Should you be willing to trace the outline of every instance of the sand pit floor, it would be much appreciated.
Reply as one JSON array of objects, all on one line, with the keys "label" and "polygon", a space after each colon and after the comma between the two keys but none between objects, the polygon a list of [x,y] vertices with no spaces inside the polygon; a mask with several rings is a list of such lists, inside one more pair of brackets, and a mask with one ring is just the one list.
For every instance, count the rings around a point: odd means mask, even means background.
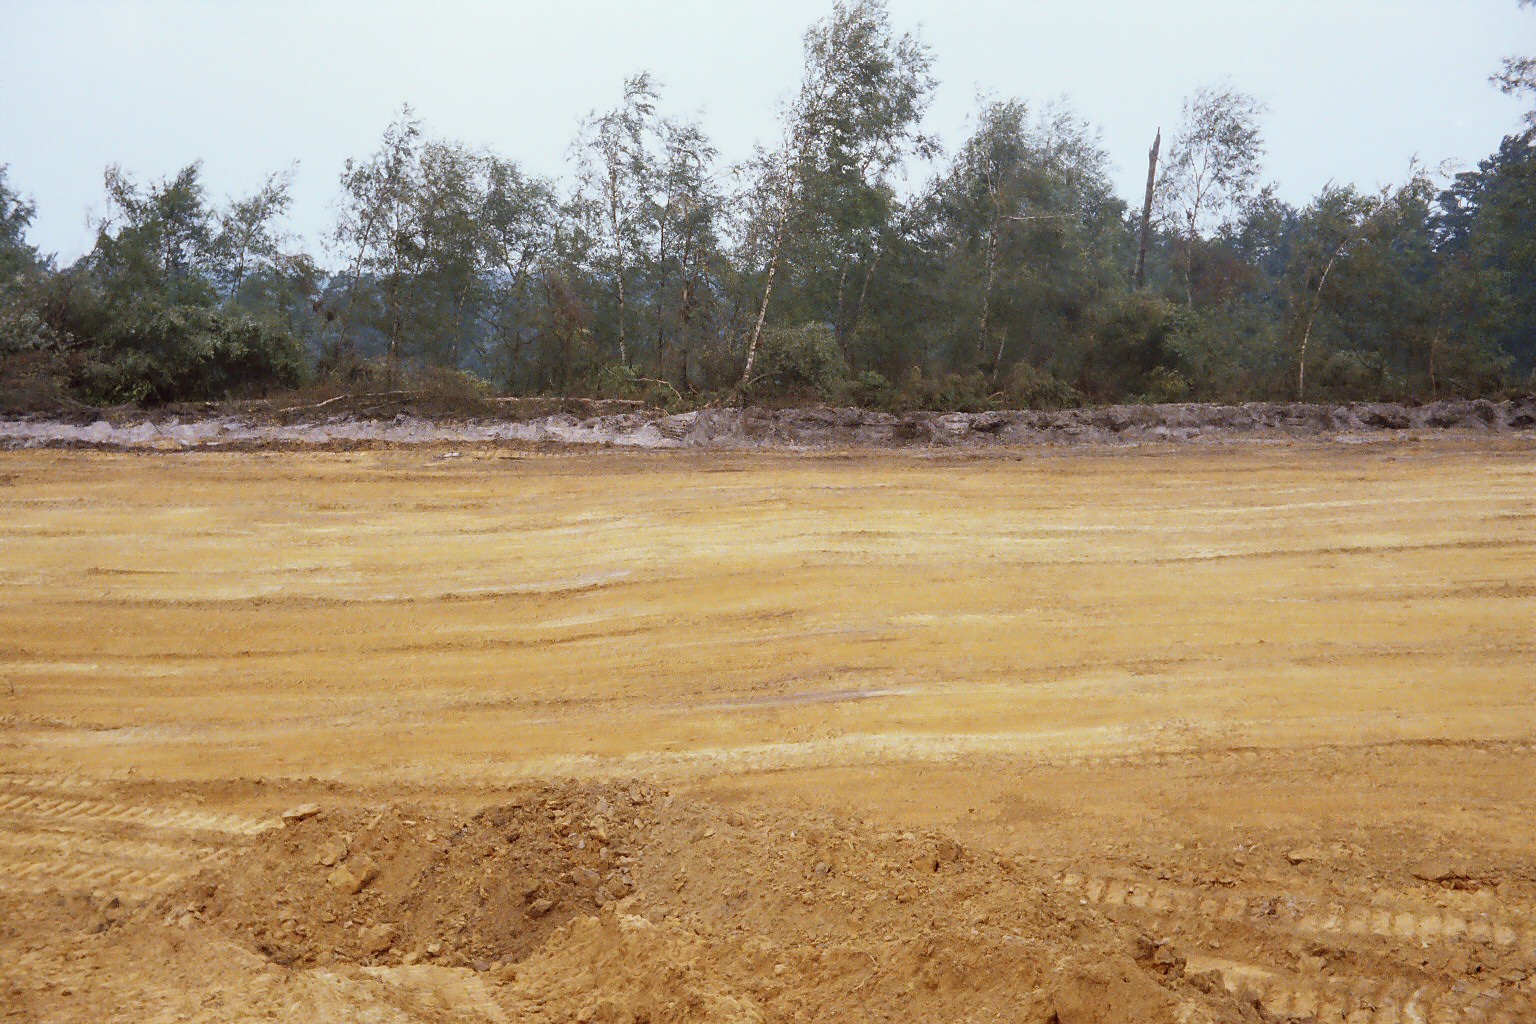
[{"label": "sand pit floor", "polygon": [[972,453],[529,451],[488,444],[318,452],[14,451],[0,461],[0,1018],[29,1021],[752,1022],[758,1021],[1421,1022],[1536,1021],[1536,445],[1514,437],[1350,444],[1282,442]]}]

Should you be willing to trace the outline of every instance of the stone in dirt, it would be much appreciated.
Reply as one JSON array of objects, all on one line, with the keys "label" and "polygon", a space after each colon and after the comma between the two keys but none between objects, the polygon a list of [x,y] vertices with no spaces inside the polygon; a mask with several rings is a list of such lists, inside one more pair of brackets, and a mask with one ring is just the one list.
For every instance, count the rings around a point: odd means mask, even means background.
[{"label": "stone in dirt", "polygon": [[1460,888],[1472,881],[1472,876],[1464,869],[1455,866],[1445,861],[1426,861],[1412,871],[1413,876],[1419,880],[1433,883],[1452,888]]},{"label": "stone in dirt", "polygon": [[528,908],[527,915],[531,918],[539,918],[544,916],[551,912],[555,905],[554,902],[546,898],[541,898],[533,901]]},{"label": "stone in dirt", "polygon": [[1066,969],[1051,993],[1051,1013],[1045,1018],[1059,1024],[1169,1024],[1176,1020],[1177,1000],[1126,957],[1121,955],[1112,955],[1102,959],[1073,964]]},{"label": "stone in dirt", "polygon": [[1302,847],[1288,852],[1286,856],[1287,861],[1293,865],[1298,865],[1320,861],[1324,858],[1321,851],[1313,847]]},{"label": "stone in dirt", "polygon": [[601,884],[602,878],[595,870],[584,867],[573,868],[570,874],[573,882],[586,888],[596,888]]},{"label": "stone in dirt", "polygon": [[377,868],[370,859],[365,857],[353,862],[337,866],[327,877],[328,884],[340,891],[349,894],[356,894],[377,876]]},{"label": "stone in dirt", "polygon": [[281,816],[286,823],[294,823],[306,820],[319,814],[321,809],[319,805],[314,803],[306,803],[284,811]]},{"label": "stone in dirt", "polygon": [[385,923],[362,929],[359,934],[359,938],[364,951],[371,955],[375,955],[385,952],[393,946],[399,937],[399,928],[392,924]]}]

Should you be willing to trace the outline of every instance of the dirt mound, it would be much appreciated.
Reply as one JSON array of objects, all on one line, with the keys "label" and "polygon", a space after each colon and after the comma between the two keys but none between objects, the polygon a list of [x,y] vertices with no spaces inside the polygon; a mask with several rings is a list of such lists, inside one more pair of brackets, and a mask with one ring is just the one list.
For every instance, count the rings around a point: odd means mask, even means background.
[{"label": "dirt mound", "polygon": [[542,790],[517,796],[467,818],[406,806],[321,810],[261,839],[246,856],[190,882],[156,908],[171,920],[199,920],[273,964],[359,972],[411,991],[445,985],[467,967],[510,1020],[608,1022],[935,1019],[964,1004],[978,1019],[1074,1022],[1241,1020],[1245,1012],[1217,986],[1206,992],[1183,976],[1183,959],[1152,939],[1069,900],[1033,865],[963,848],[944,834],[893,833],[813,813],[743,813],[633,785]]},{"label": "dirt mound", "polygon": [[225,877],[202,876],[180,902],[230,927],[246,944],[277,963],[308,965],[347,961],[372,963],[431,962],[482,969],[524,957],[563,924],[632,891],[630,826],[653,800],[649,787],[584,791],[576,801],[548,791],[494,807],[465,820],[410,806],[326,810],[293,822],[250,853]]}]

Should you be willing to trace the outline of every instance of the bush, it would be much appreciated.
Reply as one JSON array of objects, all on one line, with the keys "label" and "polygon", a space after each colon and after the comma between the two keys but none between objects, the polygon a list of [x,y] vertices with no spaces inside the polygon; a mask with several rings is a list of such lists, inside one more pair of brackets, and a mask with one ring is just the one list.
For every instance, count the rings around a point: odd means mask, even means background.
[{"label": "bush", "polygon": [[1165,366],[1157,366],[1145,375],[1142,382],[1143,390],[1136,400],[1142,403],[1149,404],[1173,403],[1187,401],[1192,390],[1188,382],[1182,374]]},{"label": "bush", "polygon": [[862,408],[873,409],[888,409],[896,404],[896,392],[892,383],[883,375],[876,371],[867,370],[860,373],[848,383],[846,390],[846,398],[849,403]]},{"label": "bush", "polygon": [[811,323],[793,327],[766,327],[761,336],[753,378],[746,389],[753,398],[803,398],[812,396],[827,401],[836,401],[846,389],[848,374],[847,366],[831,328],[822,323]]},{"label": "bush", "polygon": [[303,349],[290,333],[265,322],[201,307],[141,303],[121,311],[90,344],[77,383],[85,398],[92,402],[148,404],[185,400],[212,400],[261,394],[273,389],[297,387],[307,375]]},{"label": "bush", "polygon": [[1162,298],[1144,293],[1133,293],[1117,300],[1107,310],[1084,361],[1082,372],[1082,388],[1092,400],[1113,401],[1167,389],[1173,382],[1170,372],[1182,380],[1179,352],[1181,340],[1198,328],[1198,317],[1193,311]]},{"label": "bush", "polygon": [[1046,370],[1041,369],[1028,362],[1019,362],[1010,369],[1004,388],[1004,393],[1008,403],[1012,408],[1029,409],[1056,409],[1076,407],[1081,404],[1082,397],[1078,391]]},{"label": "bush", "polygon": [[898,407],[907,411],[916,409],[941,412],[979,412],[996,408],[1003,396],[994,389],[986,375],[979,370],[964,374],[954,373],[938,376],[925,376],[919,367],[912,367],[904,377],[897,395]]}]

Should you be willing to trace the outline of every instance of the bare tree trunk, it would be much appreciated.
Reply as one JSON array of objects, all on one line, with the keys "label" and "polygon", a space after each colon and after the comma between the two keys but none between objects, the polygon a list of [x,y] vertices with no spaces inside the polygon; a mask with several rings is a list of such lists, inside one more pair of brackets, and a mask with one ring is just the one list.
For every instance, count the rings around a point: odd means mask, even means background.
[{"label": "bare tree trunk", "polygon": [[[671,199],[670,194],[660,219],[658,246],[658,278],[656,288],[657,300],[655,304],[657,324],[656,349],[656,364],[658,373],[665,375],[665,361],[663,353],[666,347],[665,340],[665,304],[662,298],[666,295],[667,272],[666,258],[667,250],[666,246],[667,238],[666,228],[671,209]],[[683,244],[683,263],[686,267],[688,237],[685,233]],[[687,211],[685,205],[683,214],[686,223]]]},{"label": "bare tree trunk", "polygon": [[745,389],[751,381],[751,374],[765,321],[775,278],[779,264],[793,202],[793,183],[790,179],[792,166],[790,149],[786,146],[783,172],[783,191],[774,234],[763,295],[750,339],[747,356],[739,387]]},{"label": "bare tree trunk", "polygon": [[979,364],[985,357],[985,349],[990,319],[990,297],[994,286],[997,243],[997,235],[1001,221],[995,218],[989,234],[986,267],[987,272],[977,342],[977,359]]},{"label": "bare tree trunk", "polygon": [[1156,175],[1161,143],[1160,126],[1149,154],[1149,167],[1145,195],[1143,215],[1134,280],[1134,290],[1139,291],[1145,287],[1145,267],[1151,232],[1150,226],[1156,181]]},{"label": "bare tree trunk", "polygon": [[846,340],[846,331],[847,319],[845,309],[845,299],[847,279],[851,259],[845,256],[841,263],[836,304],[837,311],[834,326],[835,337],[846,358],[847,353]]},{"label": "bare tree trunk", "polygon": [[622,231],[620,225],[617,174],[615,170],[611,173],[610,190],[610,219],[615,245],[615,269],[618,304],[618,336],[621,364],[625,366],[630,365],[627,350],[626,316],[626,302],[624,286],[624,257]]},{"label": "bare tree trunk", "polygon": [[740,384],[743,389],[749,384],[764,323],[780,258],[782,238],[782,230],[776,233],[770,258],[763,296],[750,340],[747,357]]},{"label": "bare tree trunk", "polygon": [[861,326],[870,286],[883,257],[883,248],[879,247],[878,243],[869,269],[866,274],[855,309],[853,322],[850,329],[849,340],[850,347],[857,340]]},{"label": "bare tree trunk", "polygon": [[1431,388],[1432,398],[1438,399],[1438,389],[1435,370],[1435,358],[1437,350],[1445,334],[1445,322],[1449,311],[1443,305],[1435,333],[1431,339],[1428,355],[1428,371]]},{"label": "bare tree trunk", "polygon": [[1319,310],[1322,292],[1332,268],[1343,250],[1342,245],[1331,257],[1320,280],[1314,299],[1314,305],[1300,345],[1298,364],[1298,402],[1305,402],[1305,379],[1306,353],[1310,336]]}]

